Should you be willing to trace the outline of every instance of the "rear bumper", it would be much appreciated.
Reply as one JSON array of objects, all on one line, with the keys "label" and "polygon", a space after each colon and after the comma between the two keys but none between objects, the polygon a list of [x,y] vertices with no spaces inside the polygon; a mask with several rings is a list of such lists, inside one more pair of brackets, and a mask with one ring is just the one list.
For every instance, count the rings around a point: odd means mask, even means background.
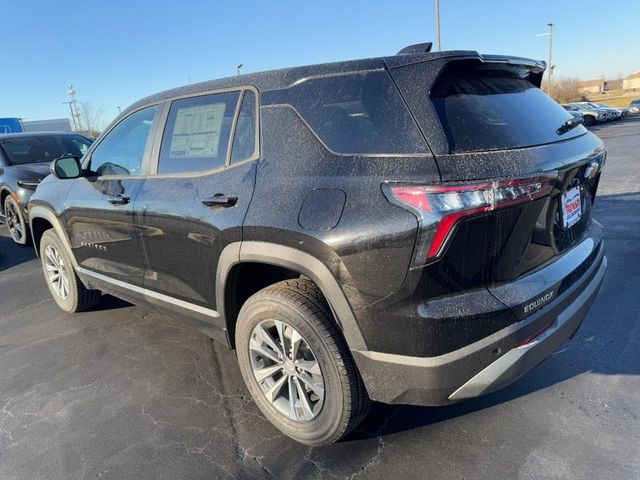
[{"label": "rear bumper", "polygon": [[[607,263],[602,247],[597,259],[575,284],[564,292],[552,303],[526,318],[474,343],[454,351],[435,357],[416,357],[368,351],[354,351],[353,355],[371,398],[380,402],[419,405],[442,405],[492,392],[514,382],[550,355],[577,331],[597,295],[605,274]],[[545,331],[526,344],[518,346],[547,326]]]}]

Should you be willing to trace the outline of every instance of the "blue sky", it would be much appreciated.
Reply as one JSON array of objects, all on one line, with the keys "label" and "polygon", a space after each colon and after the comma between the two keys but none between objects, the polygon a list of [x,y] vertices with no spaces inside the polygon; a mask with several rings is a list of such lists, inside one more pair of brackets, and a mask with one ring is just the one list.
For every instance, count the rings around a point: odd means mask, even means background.
[{"label": "blue sky", "polygon": [[[78,100],[104,106],[105,120],[110,121],[117,113],[117,106],[124,107],[149,94],[180,85],[234,74],[236,64],[244,63],[243,73],[296,65],[393,54],[406,45],[435,39],[433,0],[382,1],[376,0],[271,1],[117,0],[4,0],[1,7],[2,67],[0,75],[0,117],[17,116],[33,120],[67,116],[66,89],[69,82],[75,86]],[[466,49],[547,59],[547,37],[535,37],[546,31],[549,20],[557,25],[554,34],[555,75],[588,78],[605,75],[613,78],[640,70],[640,0],[595,1],[587,0],[441,0],[442,49]]]}]

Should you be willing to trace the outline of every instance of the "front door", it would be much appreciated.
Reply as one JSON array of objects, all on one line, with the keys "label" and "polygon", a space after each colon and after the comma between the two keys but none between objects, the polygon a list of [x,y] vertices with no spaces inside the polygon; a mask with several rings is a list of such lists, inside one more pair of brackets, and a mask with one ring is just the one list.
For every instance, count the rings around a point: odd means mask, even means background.
[{"label": "front door", "polygon": [[133,207],[135,199],[144,182],[144,174],[148,164],[145,160],[148,151],[149,139],[158,111],[156,105],[134,112],[115,126],[89,153],[83,165],[87,175],[72,181],[65,200],[65,222],[72,249],[82,273],[99,278],[105,277],[141,287],[143,283],[144,266],[133,224]]},{"label": "front door", "polygon": [[221,251],[230,243],[241,240],[242,224],[251,199],[254,184],[257,154],[256,129],[256,97],[254,91],[250,89],[177,99],[171,103],[155,166],[139,192],[135,206],[135,220],[146,265],[144,284],[149,302],[217,326],[219,319],[216,311],[215,290],[216,269]]}]

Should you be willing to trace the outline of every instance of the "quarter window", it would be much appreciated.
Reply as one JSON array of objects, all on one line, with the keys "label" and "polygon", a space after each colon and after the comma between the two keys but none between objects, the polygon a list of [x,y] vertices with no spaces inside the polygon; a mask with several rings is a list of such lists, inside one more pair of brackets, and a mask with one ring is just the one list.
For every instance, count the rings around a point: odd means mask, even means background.
[{"label": "quarter window", "polygon": [[374,71],[307,80],[284,91],[286,96],[281,102],[291,104],[328,148],[334,152],[350,154],[376,154],[427,153],[426,144],[392,80],[385,71]]},{"label": "quarter window", "polygon": [[238,162],[250,158],[253,154],[255,149],[256,119],[256,101],[254,92],[250,90],[246,90],[244,94],[236,126],[232,150],[231,163]]},{"label": "quarter window", "polygon": [[90,169],[98,176],[115,175],[136,175],[141,173],[143,159],[150,131],[153,124],[157,106],[152,106],[144,109],[130,115],[111,130],[95,149],[91,155]]},{"label": "quarter window", "polygon": [[239,97],[239,92],[231,92],[218,94],[194,97],[174,101],[170,109],[162,142],[158,167],[158,174],[186,172],[201,172],[225,166],[233,121]]}]

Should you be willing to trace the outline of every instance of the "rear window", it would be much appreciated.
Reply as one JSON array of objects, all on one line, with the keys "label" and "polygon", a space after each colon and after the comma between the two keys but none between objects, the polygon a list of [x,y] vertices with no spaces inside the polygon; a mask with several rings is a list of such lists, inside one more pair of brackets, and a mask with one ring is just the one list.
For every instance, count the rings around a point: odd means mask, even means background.
[{"label": "rear window", "polygon": [[337,153],[354,154],[387,154],[422,153],[427,151],[426,144],[397,90],[386,71],[376,71],[312,79],[305,81],[288,89],[287,100],[303,118],[314,132],[329,149]]},{"label": "rear window", "polygon": [[567,111],[530,82],[513,72],[497,68],[478,67],[471,69],[467,68],[453,67],[444,72],[435,84],[431,94],[432,101],[449,144],[449,150],[453,153],[518,148],[544,144],[575,137],[586,133],[586,128],[579,126],[566,132],[557,130],[571,117]]}]

